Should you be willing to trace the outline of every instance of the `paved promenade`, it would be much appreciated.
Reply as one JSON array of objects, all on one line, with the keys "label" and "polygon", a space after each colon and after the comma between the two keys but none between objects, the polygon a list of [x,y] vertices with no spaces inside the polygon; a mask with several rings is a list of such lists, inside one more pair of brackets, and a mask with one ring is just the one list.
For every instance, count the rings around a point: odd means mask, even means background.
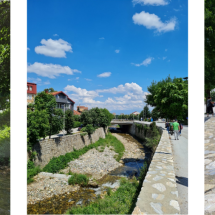
[{"label": "paved promenade", "polygon": [[[177,185],[178,193],[178,200],[181,212],[179,213],[184,214],[188,214],[188,126],[184,126],[181,137],[179,135],[179,140],[175,140],[174,136],[175,135],[171,136],[171,140],[172,154],[174,165],[175,173],[175,177]],[[156,122],[156,125],[165,128],[165,123],[160,122]],[[136,121],[134,122],[145,124],[149,124],[152,122],[144,122]]]},{"label": "paved promenade", "polygon": [[205,124],[205,150],[204,155],[205,153],[205,160],[204,158],[205,164],[205,214],[207,215],[211,214],[215,214],[215,117],[212,117],[206,121]]},{"label": "paved promenade", "polygon": [[172,150],[171,143],[169,139],[169,136],[166,130],[164,130],[159,144],[157,148],[142,186],[142,188],[137,201],[136,206],[132,214],[134,215],[139,214],[143,215],[150,214],[180,214],[180,207],[178,201],[178,192],[174,167],[173,155]]}]

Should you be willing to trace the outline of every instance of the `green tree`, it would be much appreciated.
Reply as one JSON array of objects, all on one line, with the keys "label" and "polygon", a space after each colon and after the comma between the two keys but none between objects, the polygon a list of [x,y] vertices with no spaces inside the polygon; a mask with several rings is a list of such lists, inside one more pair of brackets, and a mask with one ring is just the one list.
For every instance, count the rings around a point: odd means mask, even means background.
[{"label": "green tree", "polygon": [[153,82],[151,86],[147,87],[151,92],[150,91],[151,94],[146,96],[146,100],[145,102],[150,105],[158,108],[158,109],[162,115],[161,117],[166,116],[164,117],[172,119],[175,118],[181,119],[188,115],[188,81],[183,81],[183,79],[182,78],[178,78],[170,79],[170,77],[167,78],[167,79],[157,83]]},{"label": "green tree", "polygon": [[56,106],[57,104],[54,96],[43,91],[43,92],[38,93],[36,97],[35,98],[35,104],[34,106],[36,110],[46,110],[47,114],[48,114],[49,124],[49,138],[51,138],[51,135],[54,134],[59,133],[60,129],[61,131],[63,127],[63,112],[61,109],[57,109]]},{"label": "green tree", "polygon": [[214,33],[215,27],[215,2],[212,0],[205,0],[205,95],[206,97],[210,96],[210,91],[215,88],[215,31]]},{"label": "green tree", "polygon": [[64,114],[62,110],[57,108],[55,109],[54,109],[52,114],[49,115],[49,123],[50,127],[49,134],[49,138],[51,138],[51,135],[59,133],[63,128],[64,126],[63,122],[64,120]]},{"label": "green tree", "polygon": [[0,69],[1,73],[0,78],[0,109],[4,109],[8,107],[8,103],[7,100],[10,99],[10,1],[2,1],[4,2],[0,2]]},{"label": "green tree", "polygon": [[73,128],[74,124],[74,122],[73,111],[68,109],[67,111],[66,109],[65,116],[65,129],[67,132],[67,134],[69,134],[71,129]]},{"label": "green tree", "polygon": [[93,122],[89,111],[85,111],[81,113],[81,122],[83,122],[83,126],[86,126],[88,124],[92,124]]},{"label": "green tree", "polygon": [[74,119],[74,121],[79,121],[80,123],[81,119],[81,116],[79,115],[73,115]]},{"label": "green tree", "polygon": [[210,92],[210,94],[212,101],[215,101],[215,91],[214,90]]},{"label": "green tree", "polygon": [[150,110],[149,109],[147,104],[146,107],[145,105],[143,109],[140,113],[140,117],[139,115],[140,119],[142,116],[143,119],[148,118],[152,117],[151,116]]},{"label": "green tree", "polygon": [[45,88],[43,92],[49,92],[47,93],[54,92],[58,92],[56,91],[52,88],[46,88],[46,90]]},{"label": "green tree", "polygon": [[108,121],[108,125],[106,126],[109,126],[113,118],[114,120],[115,116],[111,113],[109,111],[109,109],[108,111],[105,107],[104,109],[101,109],[101,110],[105,115],[106,116]]},{"label": "green tree", "polygon": [[35,111],[28,110],[27,113],[27,140],[28,150],[31,150],[33,145],[41,138],[45,138],[48,134],[50,128],[49,125],[49,119],[46,110],[33,110]]},{"label": "green tree", "polygon": [[152,116],[153,120],[157,120],[160,116],[161,118],[160,112],[158,107],[155,107],[151,112],[151,118]]}]

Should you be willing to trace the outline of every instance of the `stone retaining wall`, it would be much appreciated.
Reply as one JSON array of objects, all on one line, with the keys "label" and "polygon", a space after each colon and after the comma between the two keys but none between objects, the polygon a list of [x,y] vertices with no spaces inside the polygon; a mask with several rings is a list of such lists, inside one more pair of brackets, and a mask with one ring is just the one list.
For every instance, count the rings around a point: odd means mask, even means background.
[{"label": "stone retaining wall", "polygon": [[173,161],[173,157],[171,143],[169,139],[169,136],[166,130],[160,127],[160,130],[163,130],[161,138],[157,148],[155,152],[151,162],[140,192],[137,200],[135,208],[131,215],[156,214],[180,214],[180,209],[178,201],[178,192],[176,182],[174,166]]},{"label": "stone retaining wall", "polygon": [[95,142],[99,140],[99,138],[105,138],[105,134],[107,133],[107,128],[105,131],[103,128],[99,128],[90,136],[86,135],[81,137],[80,133],[72,135],[68,135],[60,137],[49,139],[42,140],[35,144],[33,148],[33,151],[37,152],[36,159],[35,157],[34,163],[36,166],[40,166],[42,168],[47,164],[48,164],[50,160],[54,157],[57,157],[61,155],[64,155],[69,152],[72,152],[74,148],[77,150],[82,149],[83,147]]},{"label": "stone retaining wall", "polygon": [[[129,126],[128,133],[130,133],[130,134],[142,139],[146,137],[144,133],[145,133],[144,125],[145,127],[145,125],[149,127],[150,125],[150,123],[143,124],[145,123],[143,122],[134,122],[130,127]],[[159,129],[161,136],[163,131],[162,127],[158,126],[157,126]],[[135,125],[138,124],[139,124],[143,126],[143,127],[144,128],[140,129]]]}]

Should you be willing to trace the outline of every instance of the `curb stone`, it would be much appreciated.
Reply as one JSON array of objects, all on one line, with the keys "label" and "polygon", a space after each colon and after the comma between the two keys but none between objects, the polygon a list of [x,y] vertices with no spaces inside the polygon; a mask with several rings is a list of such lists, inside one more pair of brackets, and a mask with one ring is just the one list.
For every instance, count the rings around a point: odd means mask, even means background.
[{"label": "curb stone", "polygon": [[160,141],[153,157],[141,189],[140,193],[137,200],[136,205],[132,214],[133,215],[161,214],[180,214],[180,207],[178,201],[178,193],[176,181],[175,174],[173,159],[172,148],[167,131],[163,129],[163,132]]}]

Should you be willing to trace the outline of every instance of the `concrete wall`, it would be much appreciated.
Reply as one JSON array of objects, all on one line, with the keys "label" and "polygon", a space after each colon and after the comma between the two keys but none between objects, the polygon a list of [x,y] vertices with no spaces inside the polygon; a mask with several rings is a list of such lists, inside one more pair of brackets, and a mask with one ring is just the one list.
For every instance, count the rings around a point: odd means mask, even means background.
[{"label": "concrete wall", "polygon": [[88,135],[82,136],[79,134],[77,134],[65,136],[49,139],[39,141],[34,147],[32,150],[37,152],[36,158],[35,158],[34,162],[36,166],[39,166],[43,168],[53,157],[57,157],[61,155],[64,155],[69,152],[72,152],[74,148],[78,150],[92,143],[94,143],[100,139],[98,138],[105,138],[105,134],[107,133],[107,128],[105,131],[103,128],[99,128],[89,137]]}]

